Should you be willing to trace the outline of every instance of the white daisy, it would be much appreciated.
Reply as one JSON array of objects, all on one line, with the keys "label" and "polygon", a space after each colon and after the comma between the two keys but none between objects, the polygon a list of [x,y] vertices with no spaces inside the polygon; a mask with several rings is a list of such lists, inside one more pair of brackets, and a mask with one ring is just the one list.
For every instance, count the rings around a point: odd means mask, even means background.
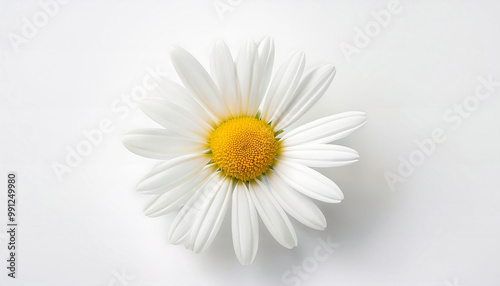
[{"label": "white daisy", "polygon": [[278,69],[271,80],[274,57],[274,43],[269,37],[257,44],[249,40],[241,49],[235,63],[225,42],[217,41],[211,56],[211,76],[194,57],[182,48],[171,48],[171,60],[185,87],[164,79],[157,79],[163,98],[146,98],[140,106],[144,113],[163,127],[158,129],[141,129],[124,136],[123,143],[130,151],[148,158],[166,160],[143,177],[137,186],[139,192],[156,195],[145,208],[145,214],[154,217],[181,209],[170,228],[168,236],[171,243],[184,245],[197,253],[209,247],[217,233],[230,204],[233,244],[237,258],[244,266],[253,262],[258,248],[258,216],[275,239],[286,248],[297,246],[297,239],[288,215],[313,229],[322,230],[326,227],[326,218],[310,198],[329,203],[339,203],[344,195],[335,183],[310,167],[336,167],[356,162],[359,156],[356,151],[343,146],[327,144],[353,133],[365,123],[366,117],[363,112],[347,112],[319,119],[289,131],[285,129],[306,113],[320,98],[328,88],[335,74],[335,67],[329,64],[320,66],[302,76],[306,59],[303,52],[294,53]]}]

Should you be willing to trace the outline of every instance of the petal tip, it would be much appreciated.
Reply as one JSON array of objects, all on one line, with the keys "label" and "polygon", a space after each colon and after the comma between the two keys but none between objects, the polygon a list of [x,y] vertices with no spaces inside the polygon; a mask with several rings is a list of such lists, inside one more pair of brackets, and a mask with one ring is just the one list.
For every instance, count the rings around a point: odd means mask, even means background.
[{"label": "petal tip", "polygon": [[169,52],[171,55],[176,53],[184,51],[184,49],[177,45],[172,45],[171,47],[170,45]]},{"label": "petal tip", "polygon": [[123,134],[121,138],[122,145],[127,148],[128,148],[129,144],[130,137],[129,134]]},{"label": "petal tip", "polygon": [[325,66],[328,73],[330,73],[335,74],[336,72],[336,67],[332,64],[328,64]]},{"label": "petal tip", "polygon": [[225,49],[227,48],[227,44],[225,43],[226,42],[220,39],[217,39],[215,42],[214,47],[217,49],[223,48]]},{"label": "petal tip", "polygon": [[300,57],[302,61],[303,60],[305,59],[305,52],[302,50],[300,50],[296,52],[295,55],[296,57]]},{"label": "petal tip", "polygon": [[144,181],[142,180],[138,183],[137,183],[136,187],[136,191],[139,192],[143,192],[145,190],[144,185]]},{"label": "petal tip", "polygon": [[140,101],[137,103],[140,110],[144,112],[147,108],[151,106],[152,102],[150,99],[151,98],[144,98],[144,99]]},{"label": "petal tip", "polygon": [[143,210],[143,214],[146,216],[151,218],[154,217],[153,212],[148,208],[144,208]]}]

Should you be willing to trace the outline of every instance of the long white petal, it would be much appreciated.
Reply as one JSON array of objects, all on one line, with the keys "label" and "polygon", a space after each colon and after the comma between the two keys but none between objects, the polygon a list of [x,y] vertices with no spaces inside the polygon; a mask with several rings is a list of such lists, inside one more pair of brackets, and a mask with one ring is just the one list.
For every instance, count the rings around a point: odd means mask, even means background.
[{"label": "long white petal", "polygon": [[151,97],[143,100],[139,105],[142,111],[153,120],[164,127],[177,133],[180,135],[188,136],[193,139],[202,141],[206,139],[206,134],[213,130],[212,126],[208,125],[203,119],[180,106],[175,104],[174,103],[162,98],[157,98]]},{"label": "long white petal", "polygon": [[180,106],[181,106],[200,117],[207,122],[210,126],[215,126],[218,121],[216,117],[207,110],[206,110],[196,101],[196,97],[189,91],[180,85],[168,79],[161,77],[157,77],[159,78],[154,78],[157,83],[157,89],[162,96],[166,99]]},{"label": "long white petal", "polygon": [[274,61],[275,51],[275,47],[272,38],[268,37],[262,40],[259,44],[258,48],[259,56],[259,64],[260,84],[258,96],[257,100],[260,107],[261,102],[269,87],[269,83],[271,78]]},{"label": "long white petal", "polygon": [[156,197],[149,201],[143,211],[144,214],[149,217],[157,217],[168,214],[179,209],[186,204],[191,197],[193,192],[167,192],[163,194]]},{"label": "long white petal", "polygon": [[220,174],[214,173],[208,178],[201,185],[196,188],[194,193],[186,204],[182,208],[175,218],[170,227],[167,236],[170,243],[175,244],[188,243],[192,227],[200,212],[201,206],[204,202],[206,198],[203,194],[209,189],[213,188],[214,185],[218,185],[221,180]]},{"label": "long white petal", "polygon": [[350,148],[338,145],[324,144],[300,144],[302,145],[297,145],[280,149],[280,160],[290,161],[302,164],[311,167],[337,167],[342,166],[356,162],[359,157],[358,153],[354,150]]},{"label": "long white petal", "polygon": [[242,115],[251,116],[255,115],[257,112],[258,106],[261,102],[258,102],[259,92],[259,85],[260,81],[259,76],[259,57],[256,44],[253,41],[249,40],[242,46],[238,55],[237,66],[237,70],[241,91],[241,109],[243,113]]},{"label": "long white petal", "polygon": [[279,118],[276,126],[276,130],[284,129],[293,123],[301,117],[321,98],[330,85],[335,75],[335,66],[328,64],[316,68],[306,75],[301,81],[294,95],[294,100],[290,105],[285,114]]},{"label": "long white petal", "polygon": [[196,174],[191,178],[178,186],[172,189],[168,190],[163,194],[157,197],[156,197],[147,204],[144,209],[144,214],[151,217],[155,217],[169,213],[183,206],[190,199],[194,192],[202,186],[213,172],[213,168],[207,166],[203,170]]},{"label": "long white petal", "polygon": [[272,193],[278,202],[287,213],[305,225],[314,229],[323,230],[326,228],[326,220],[320,209],[308,198],[294,190],[284,182],[274,173],[270,173],[267,177]]},{"label": "long white petal", "polygon": [[231,116],[237,116],[241,115],[241,98],[238,78],[234,62],[230,52],[226,44],[222,41],[217,41],[213,50],[211,57],[211,74],[219,89],[227,109],[228,114]]},{"label": "long white petal", "polygon": [[285,134],[282,138],[282,147],[286,147],[306,143],[312,144],[323,143],[328,143],[346,137],[364,125],[366,121],[366,115],[364,112],[350,111],[322,118],[303,125]]},{"label": "long white petal", "polygon": [[197,253],[207,249],[210,245],[218,232],[226,213],[234,186],[232,179],[227,177],[211,189],[207,189],[202,195],[203,197],[200,206],[199,212],[191,230],[190,239],[190,245],[193,251]]},{"label": "long white petal", "polygon": [[296,53],[289,57],[287,61],[283,64],[280,67],[273,78],[268,91],[264,100],[262,116],[263,120],[268,123],[278,118],[287,109],[289,104],[292,102],[294,93],[302,75],[305,63],[305,56],[302,51]]},{"label": "long white petal", "polygon": [[189,53],[180,47],[172,47],[170,51],[171,60],[179,76],[186,88],[192,92],[198,102],[206,109],[216,116],[221,120],[225,119],[227,116],[226,109],[221,94],[211,77],[198,61]]},{"label": "long white petal", "polygon": [[256,210],[248,189],[245,184],[244,184],[239,181],[235,187],[232,197],[232,234],[234,250],[239,261],[242,265],[248,265],[252,263],[256,255],[258,248],[259,233],[258,224],[258,218]]},{"label": "long white petal", "polygon": [[154,194],[157,193],[162,193],[171,188],[181,183],[204,168],[209,160],[206,154],[191,154],[189,155],[184,155],[170,160],[154,168],[142,178],[136,187],[137,191]]},{"label": "long white petal", "polygon": [[275,163],[274,169],[278,176],[291,187],[305,195],[314,199],[329,203],[338,203],[344,198],[342,193],[338,186],[332,181],[318,172],[308,167],[297,163],[279,160],[276,165]]},{"label": "long white petal", "polygon": [[292,225],[287,215],[270,192],[265,184],[256,178],[253,182],[250,182],[249,187],[251,196],[257,210],[264,224],[274,238],[282,245],[287,248],[292,248],[297,245],[297,238]]},{"label": "long white petal", "polygon": [[185,154],[192,153],[200,153],[209,147],[199,141],[196,141],[185,138],[165,129],[151,128],[146,129],[141,129],[133,131],[124,135],[122,141],[125,147],[132,152],[145,157],[155,159],[168,159]]}]

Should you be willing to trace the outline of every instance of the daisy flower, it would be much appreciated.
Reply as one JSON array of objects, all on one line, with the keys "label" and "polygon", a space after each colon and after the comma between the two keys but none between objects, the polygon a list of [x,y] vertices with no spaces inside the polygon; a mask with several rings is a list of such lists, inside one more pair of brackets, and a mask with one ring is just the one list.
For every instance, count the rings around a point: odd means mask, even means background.
[{"label": "daisy flower", "polygon": [[158,88],[163,97],[148,97],[140,105],[141,110],[164,128],[140,129],[124,136],[123,143],[130,151],[142,156],[166,161],[145,174],[136,187],[139,192],[156,196],[145,206],[144,214],[153,217],[180,210],[169,229],[168,238],[172,244],[182,244],[196,252],[206,250],[214,239],[229,208],[231,215],[232,238],[236,256],[242,265],[251,264],[257,254],[259,235],[259,218],[276,241],[288,249],[297,245],[297,238],[289,216],[313,229],[322,230],[326,228],[326,219],[312,199],[330,203],[339,203],[344,195],[335,183],[311,167],[317,168],[342,166],[357,161],[358,153],[352,149],[330,143],[351,134],[365,123],[366,117],[363,112],[347,112],[322,118],[290,130],[286,129],[301,117],[318,101],[328,88],[335,74],[335,66],[328,64],[317,67],[303,76],[305,57],[303,52],[293,53],[277,70],[271,80],[274,58],[274,43],[269,37],[257,44],[251,40],[243,45],[235,62],[225,42],[218,41],[211,54],[210,75],[191,54],[179,47],[173,47],[170,52],[172,62],[184,86],[165,79],[158,79]]}]

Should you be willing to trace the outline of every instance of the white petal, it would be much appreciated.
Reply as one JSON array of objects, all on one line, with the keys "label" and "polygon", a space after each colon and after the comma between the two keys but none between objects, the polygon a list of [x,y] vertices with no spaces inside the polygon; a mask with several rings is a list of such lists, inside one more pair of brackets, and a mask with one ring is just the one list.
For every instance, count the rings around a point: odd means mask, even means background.
[{"label": "white petal", "polygon": [[326,220],[320,209],[309,199],[294,190],[284,182],[274,173],[270,173],[267,177],[273,195],[286,212],[303,224],[314,229],[323,230],[326,228]]},{"label": "white petal", "polygon": [[274,77],[264,100],[262,116],[263,120],[268,123],[279,117],[287,109],[288,105],[292,102],[294,93],[302,75],[305,63],[305,56],[303,52],[297,52],[288,58],[286,62],[280,66]]},{"label": "white petal", "polygon": [[183,107],[201,118],[205,121],[212,126],[215,126],[218,121],[216,117],[209,113],[211,112],[206,110],[196,101],[196,97],[190,92],[183,87],[176,83],[168,79],[161,77],[157,77],[159,78],[154,78],[158,85],[157,89],[162,96],[166,99],[178,105]]},{"label": "white petal", "polygon": [[197,253],[207,249],[210,245],[218,232],[226,213],[230,200],[232,191],[234,187],[233,180],[230,178],[225,178],[208,190],[206,187],[200,206],[199,213],[192,227],[190,237],[190,245],[193,251]]},{"label": "white petal", "polygon": [[237,68],[238,75],[241,91],[241,100],[243,115],[252,116],[256,114],[260,103],[259,96],[260,96],[259,91],[259,58],[256,44],[252,41],[248,40],[247,43],[242,46],[238,55]]},{"label": "white petal", "polygon": [[190,153],[200,153],[207,149],[207,146],[201,142],[188,139],[178,135],[165,129],[150,128],[152,129],[140,129],[124,135],[122,141],[125,147],[132,152],[145,157],[155,159],[170,159],[177,156]]},{"label": "white petal", "polygon": [[342,193],[338,186],[332,181],[318,172],[308,167],[297,163],[280,160],[275,164],[274,169],[278,176],[291,187],[305,195],[314,199],[329,203],[338,203],[344,198]]},{"label": "white petal", "polygon": [[289,219],[284,211],[270,192],[265,184],[256,178],[254,181],[250,182],[249,188],[252,199],[259,214],[264,224],[274,238],[282,245],[287,248],[292,248],[297,245],[297,237]]},{"label": "white petal", "polygon": [[232,197],[232,234],[234,250],[239,261],[242,265],[248,265],[252,263],[256,255],[258,247],[258,219],[256,210],[248,189],[245,184],[244,184],[239,181],[234,189]]},{"label": "white petal", "polygon": [[287,110],[286,114],[279,119],[276,126],[276,130],[284,129],[293,123],[301,117],[321,98],[330,85],[335,75],[335,66],[328,64],[319,67],[313,70],[302,79],[296,91],[295,90],[294,100]]},{"label": "white petal", "polygon": [[204,168],[209,160],[206,154],[191,154],[189,155],[184,155],[170,160],[154,168],[141,179],[136,188],[138,192],[157,193],[161,193],[181,183]]},{"label": "white petal", "polygon": [[201,206],[206,198],[203,194],[207,188],[209,189],[218,184],[221,180],[219,174],[214,173],[202,184],[196,189],[193,195],[177,215],[171,225],[168,232],[167,236],[170,243],[174,244],[178,244],[189,241],[189,237],[191,232],[192,227],[198,216],[199,215]]},{"label": "white petal", "polygon": [[233,59],[227,45],[222,41],[217,41],[213,50],[211,57],[211,74],[219,89],[227,109],[227,113],[231,116],[237,116],[241,115],[241,98],[238,79]]},{"label": "white petal", "polygon": [[177,133],[188,137],[195,140],[202,141],[206,139],[207,135],[213,128],[206,122],[195,114],[174,103],[162,98],[157,98],[151,97],[143,100],[139,105],[142,111],[153,120],[164,127]]},{"label": "white petal", "polygon": [[346,112],[318,119],[294,129],[282,137],[282,147],[286,147],[306,143],[316,144],[317,143],[327,143],[346,137],[361,127],[366,121],[366,114],[363,112],[353,112]]},{"label": "white petal", "polygon": [[172,190],[165,193],[156,197],[148,202],[143,211],[146,216],[152,217],[156,217],[167,214],[176,210],[182,207],[191,198],[192,194],[190,189],[189,192],[180,191],[176,191]]},{"label": "white petal", "polygon": [[259,91],[257,101],[258,99],[258,105],[260,106],[262,100],[267,91],[272,73],[273,66],[274,62],[275,48],[273,40],[269,37],[264,38],[259,44],[258,48],[259,56],[259,68],[260,82]]},{"label": "white petal", "polygon": [[152,217],[154,217],[166,214],[179,208],[186,204],[193,194],[197,189],[201,188],[202,184],[205,184],[211,173],[213,173],[213,169],[207,166],[206,168],[193,176],[193,177],[174,188],[166,191],[165,193],[155,198],[148,203],[144,209],[145,215]]},{"label": "white petal", "polygon": [[297,145],[280,149],[280,159],[283,160],[295,162],[311,167],[337,167],[342,166],[356,162],[359,157],[358,153],[354,150],[350,148],[338,145],[322,144],[300,144],[302,145]]},{"label": "white petal", "polygon": [[225,105],[221,95],[213,80],[207,72],[197,60],[193,56],[183,49],[179,47],[172,47],[170,53],[172,62],[180,78],[188,90],[192,92],[196,99],[205,109],[210,111],[214,115],[221,120],[225,119],[227,116]]}]

